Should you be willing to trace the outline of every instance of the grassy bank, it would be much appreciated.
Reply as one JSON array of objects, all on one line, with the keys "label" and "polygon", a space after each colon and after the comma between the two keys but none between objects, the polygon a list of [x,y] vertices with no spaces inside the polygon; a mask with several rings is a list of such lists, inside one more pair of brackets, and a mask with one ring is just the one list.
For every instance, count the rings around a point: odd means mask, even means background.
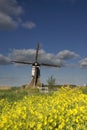
[{"label": "grassy bank", "polygon": [[[41,95],[45,93],[39,93],[41,92],[37,89],[39,88],[33,88],[31,87],[27,89],[24,89],[20,87],[12,87],[8,89],[0,89],[0,99],[6,99],[10,101],[15,101],[23,99],[24,96],[39,95]],[[57,86],[48,86],[48,94],[50,94],[52,92],[57,91],[63,86],[59,86],[55,85]],[[87,87],[72,87],[72,89],[79,89],[83,92],[81,93],[87,94]]]}]

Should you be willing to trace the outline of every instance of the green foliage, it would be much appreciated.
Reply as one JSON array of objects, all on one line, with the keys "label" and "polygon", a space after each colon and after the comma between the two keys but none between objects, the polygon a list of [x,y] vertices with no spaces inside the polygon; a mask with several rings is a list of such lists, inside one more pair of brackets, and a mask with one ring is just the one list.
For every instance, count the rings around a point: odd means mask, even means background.
[{"label": "green foliage", "polygon": [[55,85],[55,83],[56,79],[52,76],[50,76],[47,81],[48,85],[51,86]]},{"label": "green foliage", "polygon": [[86,94],[87,94],[87,87],[81,87],[83,93]]},{"label": "green foliage", "polygon": [[[7,100],[12,102],[16,101],[21,100],[26,96],[39,95],[44,95],[44,93],[40,93],[39,89],[37,88],[30,87],[30,88],[25,89],[18,87],[12,87],[11,89],[5,90],[0,90],[0,99],[7,99]],[[63,86],[57,85],[48,85],[50,86],[46,86],[48,87],[48,92],[49,90],[48,95],[51,94],[49,93],[55,91],[59,91],[59,87],[60,88]],[[78,89],[82,90],[83,94],[87,94],[87,87],[72,87],[72,89]],[[64,89],[65,87],[63,85]]]},{"label": "green foliage", "polygon": [[29,88],[25,89],[18,87],[12,87],[11,89],[5,90],[0,90],[0,99],[7,99],[9,101],[15,101],[23,99],[25,95],[26,96],[38,94],[38,89],[36,88]]}]

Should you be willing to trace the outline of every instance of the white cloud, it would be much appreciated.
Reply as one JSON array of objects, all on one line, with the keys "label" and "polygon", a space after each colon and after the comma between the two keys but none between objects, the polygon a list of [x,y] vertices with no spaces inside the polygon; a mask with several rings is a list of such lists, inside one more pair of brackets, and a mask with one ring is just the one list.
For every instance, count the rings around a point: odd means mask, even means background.
[{"label": "white cloud", "polygon": [[64,66],[65,63],[64,60],[57,58],[56,55],[49,53],[47,53],[43,50],[41,50],[39,54],[39,61],[42,63],[55,64],[55,65]]},{"label": "white cloud", "polygon": [[17,25],[17,22],[12,19],[13,18],[5,14],[1,13],[0,14],[0,27],[1,29],[6,28],[13,28],[17,27],[18,23]]},{"label": "white cloud", "polygon": [[19,6],[16,0],[0,0],[0,29],[15,28],[19,25],[18,24],[17,18],[20,17],[21,13],[22,15],[23,10],[21,6]]},{"label": "white cloud", "polygon": [[82,59],[79,63],[80,63],[80,67],[87,67],[87,58]]},{"label": "white cloud", "polygon": [[[67,65],[66,60],[69,59],[75,58],[78,57],[78,54],[75,53],[68,50],[61,51],[57,54],[53,55],[55,54],[45,52],[44,50],[40,50],[38,56],[38,62],[41,63],[45,63],[58,65],[62,67],[62,66],[66,66]],[[17,49],[13,49],[15,50],[12,50],[12,52],[8,54],[7,58],[11,60],[22,61],[30,62],[30,63],[35,61],[35,58],[36,50],[32,49],[25,49],[21,50]],[[6,59],[4,58],[6,57],[2,56],[3,61]],[[8,61],[7,63],[9,63]]]},{"label": "white cloud", "polygon": [[31,22],[28,21],[22,24],[23,27],[28,29],[32,29],[36,27],[36,24],[35,23],[30,21]]},{"label": "white cloud", "polygon": [[17,16],[23,13],[23,9],[19,4],[18,6],[17,0],[0,0],[0,12],[2,12],[8,15],[16,15]]},{"label": "white cloud", "polygon": [[0,65],[4,65],[11,64],[10,61],[10,59],[8,57],[4,56],[1,54],[0,55]]},{"label": "white cloud", "polygon": [[[25,49],[21,50],[15,49],[10,53],[8,54],[8,58],[12,60],[20,61],[31,62],[29,63],[34,62],[35,62],[35,58],[36,50],[32,49]],[[56,56],[55,55],[50,53],[46,53],[44,50],[40,50],[39,53],[38,58],[38,62],[41,63],[45,63],[54,64],[62,66],[64,66],[65,61],[64,63],[64,61],[60,59],[56,59]]]},{"label": "white cloud", "polygon": [[19,27],[19,25],[22,27],[29,29],[31,29],[37,26],[36,25],[36,24],[30,21],[28,23],[28,19],[27,22],[23,22],[23,19],[21,19],[21,16],[24,12],[24,10],[22,6],[18,4],[17,0],[0,0],[0,29],[14,28]]},{"label": "white cloud", "polygon": [[79,57],[79,55],[72,51],[66,50],[62,50],[64,51],[60,51],[57,55],[57,58],[61,59],[66,60]]},{"label": "white cloud", "polygon": [[[21,61],[34,62],[35,60],[35,56],[36,50],[32,49],[26,49],[20,50],[14,49],[9,55],[9,56],[11,59],[12,60]],[[59,59],[56,55],[50,53],[46,53],[44,50],[40,50],[39,52],[38,59],[39,64],[40,63],[44,63],[53,64],[61,66],[65,66],[65,61],[63,59]]]},{"label": "white cloud", "polygon": [[13,60],[26,61],[34,61],[35,57],[34,58],[35,52],[35,50],[31,49],[26,49],[20,50],[22,49],[18,50],[20,49],[14,49],[9,55],[9,57]]}]

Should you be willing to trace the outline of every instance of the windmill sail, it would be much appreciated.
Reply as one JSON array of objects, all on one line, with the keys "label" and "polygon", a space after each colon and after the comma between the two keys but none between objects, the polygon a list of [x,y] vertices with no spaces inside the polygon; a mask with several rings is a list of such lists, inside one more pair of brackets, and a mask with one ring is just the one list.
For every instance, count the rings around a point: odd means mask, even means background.
[{"label": "windmill sail", "polygon": [[10,61],[13,62],[23,64],[32,64],[32,62],[28,62],[22,61]]},{"label": "windmill sail", "polygon": [[62,66],[51,64],[41,63],[40,65],[44,66],[53,67],[60,67]]},{"label": "windmill sail", "polygon": [[37,44],[36,53],[35,62],[37,62],[38,58],[39,47],[39,43]]}]

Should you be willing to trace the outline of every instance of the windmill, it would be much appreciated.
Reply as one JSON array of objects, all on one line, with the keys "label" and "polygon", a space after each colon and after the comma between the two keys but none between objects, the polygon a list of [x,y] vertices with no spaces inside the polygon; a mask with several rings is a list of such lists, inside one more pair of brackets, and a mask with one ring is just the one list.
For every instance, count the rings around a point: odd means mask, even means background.
[{"label": "windmill", "polygon": [[29,64],[30,65],[31,63],[32,67],[32,79],[29,85],[29,86],[33,86],[33,87],[37,86],[41,86],[40,77],[40,66],[44,66],[53,67],[61,67],[58,65],[51,64],[43,63],[39,63],[38,60],[38,56],[40,48],[39,44],[37,44],[35,56],[35,61],[33,62],[17,61],[15,60],[11,62],[13,62],[23,64]]}]

